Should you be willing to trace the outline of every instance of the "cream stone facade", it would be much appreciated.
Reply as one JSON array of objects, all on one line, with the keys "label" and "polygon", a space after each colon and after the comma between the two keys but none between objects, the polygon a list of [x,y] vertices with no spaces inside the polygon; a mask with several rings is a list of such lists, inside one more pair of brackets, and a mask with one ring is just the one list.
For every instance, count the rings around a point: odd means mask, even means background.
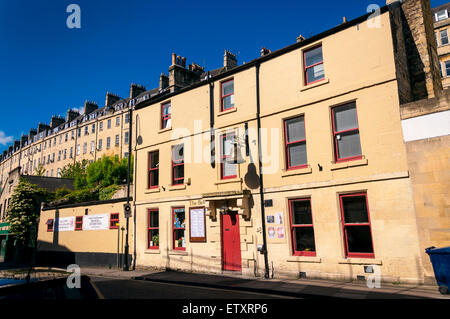
[{"label": "cream stone facade", "polygon": [[450,41],[449,37],[450,33],[450,19],[449,15],[450,5],[448,3],[432,9],[432,11],[434,22],[434,29],[436,37],[437,49],[438,57],[439,55],[440,72],[442,79],[442,84],[444,88],[450,87]]}]

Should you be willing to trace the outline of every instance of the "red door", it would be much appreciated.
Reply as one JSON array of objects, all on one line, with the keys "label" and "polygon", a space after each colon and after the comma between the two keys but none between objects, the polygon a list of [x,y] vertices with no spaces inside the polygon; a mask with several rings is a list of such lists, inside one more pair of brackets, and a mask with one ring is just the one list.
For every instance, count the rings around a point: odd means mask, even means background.
[{"label": "red door", "polygon": [[235,212],[229,212],[229,213],[221,215],[222,223],[222,250],[223,270],[237,271],[241,271],[241,253],[240,242],[239,219],[239,215]]}]

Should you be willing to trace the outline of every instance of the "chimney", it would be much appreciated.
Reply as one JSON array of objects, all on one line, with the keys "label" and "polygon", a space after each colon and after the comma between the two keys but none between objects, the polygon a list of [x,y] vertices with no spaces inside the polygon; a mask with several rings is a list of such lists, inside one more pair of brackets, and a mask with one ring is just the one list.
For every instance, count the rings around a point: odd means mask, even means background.
[{"label": "chimney", "polygon": [[[396,44],[400,46],[404,45],[409,74],[409,84],[411,87],[411,95],[413,100],[417,100],[439,96],[442,91],[442,84],[439,71],[439,62],[437,52],[436,42],[433,24],[433,18],[429,0],[405,0],[401,1],[387,0],[386,3],[389,7],[391,19],[398,16],[402,21],[401,26],[403,30],[404,41]],[[397,9],[401,9],[401,14],[395,14]]]},{"label": "chimney", "polygon": [[84,109],[83,113],[86,115],[91,113],[95,110],[99,108],[98,107],[97,103],[96,103],[92,101],[86,100],[84,105]]},{"label": "chimney", "polygon": [[130,97],[131,99],[134,98],[140,94],[146,91],[146,88],[143,86],[138,84],[132,83],[130,87]]},{"label": "chimney", "polygon": [[224,63],[223,65],[226,69],[227,70],[237,67],[237,61],[236,56],[232,53],[226,50],[225,49],[224,58]]},{"label": "chimney", "polygon": [[261,52],[261,56],[264,56],[271,53],[271,50],[268,49],[264,47],[262,47]]},{"label": "chimney", "polygon": [[159,85],[159,90],[162,90],[168,87],[169,85],[169,78],[166,74],[162,73],[160,74]]},{"label": "chimney", "polygon": [[31,128],[28,135],[30,140],[31,139],[32,139],[33,136],[37,134],[37,133],[36,129],[32,128],[32,130]]},{"label": "chimney", "polygon": [[76,111],[69,109],[67,112],[66,118],[66,122],[70,122],[80,115],[78,111]]},{"label": "chimney", "polygon": [[112,105],[122,99],[117,95],[113,93],[107,91],[105,101],[105,106],[112,106]]},{"label": "chimney", "polygon": [[21,146],[23,147],[28,140],[28,136],[23,134],[22,133],[21,140]]},{"label": "chimney", "polygon": [[63,117],[57,116],[56,117],[55,115],[51,117],[50,126],[50,128],[53,128],[60,125],[61,124],[65,123],[65,119]]},{"label": "chimney", "polygon": [[[186,70],[186,58],[184,57],[178,56],[174,53],[172,53],[172,64],[169,68],[168,85],[170,92],[174,92],[182,88],[190,85],[200,81],[200,76],[205,70],[197,64],[193,63]],[[165,75],[161,75],[160,78],[160,89],[163,88],[166,82]]]},{"label": "chimney", "polygon": [[49,125],[41,123],[38,123],[38,126],[37,133],[39,133],[43,131],[47,130],[51,127]]},{"label": "chimney", "polygon": [[297,44],[299,42],[301,42],[305,40],[305,37],[300,34],[296,39]]}]

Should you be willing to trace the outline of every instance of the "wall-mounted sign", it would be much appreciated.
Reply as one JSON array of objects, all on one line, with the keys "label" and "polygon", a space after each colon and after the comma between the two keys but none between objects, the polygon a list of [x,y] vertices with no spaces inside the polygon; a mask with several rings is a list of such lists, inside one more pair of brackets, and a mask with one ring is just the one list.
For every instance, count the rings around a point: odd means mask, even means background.
[{"label": "wall-mounted sign", "polygon": [[56,219],[54,229],[55,232],[68,231],[74,231],[75,227],[75,217],[73,216],[71,217],[61,217]]},{"label": "wall-mounted sign", "polygon": [[83,216],[83,230],[102,230],[109,229],[109,214],[99,214],[97,215],[87,215]]},{"label": "wall-mounted sign", "polygon": [[190,208],[189,224],[190,228],[190,241],[193,242],[206,242],[206,226],[205,209],[206,208],[203,207],[199,208]]}]

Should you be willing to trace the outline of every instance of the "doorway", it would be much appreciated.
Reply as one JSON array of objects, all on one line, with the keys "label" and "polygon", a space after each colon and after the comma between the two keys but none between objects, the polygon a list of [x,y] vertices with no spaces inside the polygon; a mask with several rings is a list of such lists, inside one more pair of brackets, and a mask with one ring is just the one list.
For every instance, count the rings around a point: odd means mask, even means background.
[{"label": "doorway", "polygon": [[235,211],[228,211],[221,215],[222,232],[222,252],[223,270],[234,271],[241,271],[241,254],[240,239],[239,218],[239,214]]}]

